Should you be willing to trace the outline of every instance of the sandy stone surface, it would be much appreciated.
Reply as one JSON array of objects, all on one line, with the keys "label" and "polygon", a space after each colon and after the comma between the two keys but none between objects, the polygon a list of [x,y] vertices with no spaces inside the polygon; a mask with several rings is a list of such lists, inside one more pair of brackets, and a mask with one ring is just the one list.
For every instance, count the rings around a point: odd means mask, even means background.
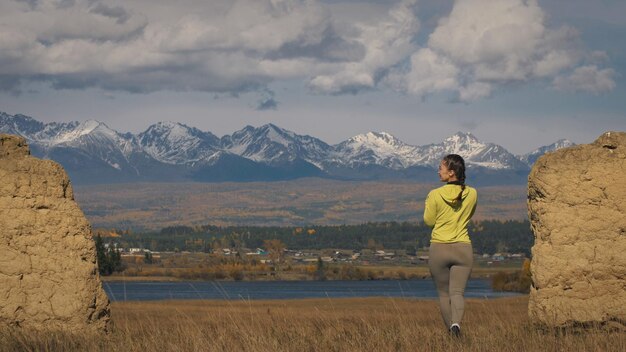
[{"label": "sandy stone surface", "polygon": [[24,138],[0,133],[0,325],[7,325],[38,328],[50,327],[82,331],[86,330],[107,331],[109,319],[109,301],[103,289],[97,270],[95,246],[91,233],[91,227],[75,201],[70,181],[62,167],[55,162],[31,157]]},{"label": "sandy stone surface", "polygon": [[579,323],[606,323],[623,329],[626,325],[626,132],[606,132],[592,144],[575,146],[544,155],[535,164],[529,177],[528,194],[529,217],[535,237],[531,267],[533,285],[530,292],[529,315],[534,322],[556,327],[572,325]]}]

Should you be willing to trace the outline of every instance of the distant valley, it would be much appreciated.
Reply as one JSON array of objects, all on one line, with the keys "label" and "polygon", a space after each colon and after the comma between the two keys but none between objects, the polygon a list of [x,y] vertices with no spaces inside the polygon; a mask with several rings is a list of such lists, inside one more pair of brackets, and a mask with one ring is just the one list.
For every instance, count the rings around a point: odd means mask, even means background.
[{"label": "distant valley", "polygon": [[[422,221],[424,201],[429,190],[440,184],[395,180],[373,181],[341,181],[319,178],[304,178],[290,181],[256,182],[236,183],[232,182],[212,183],[148,183],[74,186],[76,198],[93,227],[125,229],[160,229],[164,227],[182,225],[189,226],[210,224],[223,226],[232,225],[291,226],[358,224],[367,222],[402,221]],[[525,185],[477,187],[479,194],[479,205],[474,219],[523,220],[527,218]]]}]

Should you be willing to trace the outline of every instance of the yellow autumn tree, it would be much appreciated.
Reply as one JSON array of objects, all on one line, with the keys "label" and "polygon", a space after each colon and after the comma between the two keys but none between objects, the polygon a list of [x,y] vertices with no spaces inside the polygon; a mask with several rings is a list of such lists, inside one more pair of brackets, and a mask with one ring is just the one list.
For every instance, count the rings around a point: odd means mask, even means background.
[{"label": "yellow autumn tree", "polygon": [[263,247],[267,250],[269,258],[271,259],[276,271],[279,271],[279,266],[283,259],[284,255],[285,244],[281,241],[277,239],[270,240],[264,240]]}]

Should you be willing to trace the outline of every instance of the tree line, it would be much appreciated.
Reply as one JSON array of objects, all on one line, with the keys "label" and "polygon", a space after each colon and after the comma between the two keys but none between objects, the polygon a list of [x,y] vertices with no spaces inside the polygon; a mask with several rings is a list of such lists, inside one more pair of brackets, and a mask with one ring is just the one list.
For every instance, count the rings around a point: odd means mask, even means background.
[{"label": "tree line", "polygon": [[[334,248],[339,249],[405,249],[409,255],[429,245],[431,229],[422,223],[412,222],[373,222],[355,225],[324,226],[320,225],[298,227],[232,226],[223,227],[211,225],[166,227],[158,231],[127,233],[114,240],[124,247],[134,247],[145,248],[155,251],[202,251],[207,252],[224,248],[262,248],[266,240],[279,240],[289,249],[297,249],[301,250]],[[528,221],[508,220],[510,221],[487,220],[470,222],[469,230],[475,252],[481,254],[493,254],[499,252],[522,253],[529,257],[534,238]]]},{"label": "tree line", "polygon": [[110,275],[114,272],[118,272],[124,270],[124,265],[121,259],[121,254],[119,250],[110,246],[106,248],[102,238],[98,233],[95,238],[95,244],[98,267],[99,273],[105,276]]}]

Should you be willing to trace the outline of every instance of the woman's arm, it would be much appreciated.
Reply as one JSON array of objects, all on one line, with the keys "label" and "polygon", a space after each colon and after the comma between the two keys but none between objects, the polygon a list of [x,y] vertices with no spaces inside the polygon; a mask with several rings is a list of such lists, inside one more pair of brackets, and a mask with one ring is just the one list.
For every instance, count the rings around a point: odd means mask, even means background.
[{"label": "woman's arm", "polygon": [[424,217],[424,223],[428,226],[432,228],[435,224],[437,212],[435,197],[432,194],[432,190],[428,195],[425,202]]},{"label": "woman's arm", "polygon": [[471,210],[469,217],[471,219],[473,216],[475,212],[477,205],[478,199],[477,192],[475,189],[473,193],[474,193],[472,201],[473,202]]}]

